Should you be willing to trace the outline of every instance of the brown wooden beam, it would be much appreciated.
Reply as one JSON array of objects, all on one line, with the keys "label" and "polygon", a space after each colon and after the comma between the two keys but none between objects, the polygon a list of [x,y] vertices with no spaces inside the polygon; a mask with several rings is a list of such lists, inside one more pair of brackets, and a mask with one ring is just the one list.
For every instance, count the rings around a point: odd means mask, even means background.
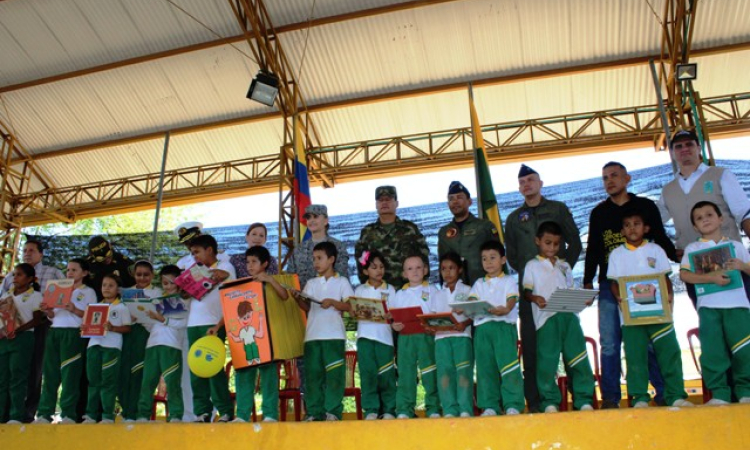
[{"label": "brown wooden beam", "polygon": [[[0,93],[5,93],[92,74],[179,55],[221,46],[242,42],[247,39],[243,33],[235,36],[219,39],[126,59],[96,66],[46,77],[6,86],[0,87]],[[277,34],[286,33],[320,26],[395,12],[457,1],[459,0],[417,0],[367,9],[348,13],[325,17],[290,24],[274,28]]]},{"label": "brown wooden beam", "polygon": [[[660,59],[659,55],[648,55],[610,61],[569,66],[486,78],[472,81],[474,87],[482,87],[584,73],[622,68],[646,64],[651,59]],[[466,81],[414,89],[410,89],[323,103],[309,106],[309,112],[313,113],[373,103],[448,92],[466,89]],[[33,155],[34,160],[45,159],[149,140],[163,138],[164,131],[158,131],[133,136],[78,146]],[[190,133],[283,117],[279,111],[251,115],[177,128],[169,131],[173,135]],[[731,52],[750,50],[750,41],[691,51],[692,57],[707,56]],[[14,159],[13,164],[21,161]]]}]

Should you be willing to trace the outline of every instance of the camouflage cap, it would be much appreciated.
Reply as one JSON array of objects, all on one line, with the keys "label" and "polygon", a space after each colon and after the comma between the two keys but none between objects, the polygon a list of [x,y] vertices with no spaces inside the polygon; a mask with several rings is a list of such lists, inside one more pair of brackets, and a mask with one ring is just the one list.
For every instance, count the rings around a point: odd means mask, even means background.
[{"label": "camouflage cap", "polygon": [[378,200],[382,196],[388,196],[394,198],[392,199],[397,199],[397,191],[395,186],[379,186],[375,192],[375,199]]},{"label": "camouflage cap", "polygon": [[328,217],[327,208],[325,205],[317,204],[313,204],[306,207],[304,217],[307,218],[312,215],[319,216],[323,216]]}]

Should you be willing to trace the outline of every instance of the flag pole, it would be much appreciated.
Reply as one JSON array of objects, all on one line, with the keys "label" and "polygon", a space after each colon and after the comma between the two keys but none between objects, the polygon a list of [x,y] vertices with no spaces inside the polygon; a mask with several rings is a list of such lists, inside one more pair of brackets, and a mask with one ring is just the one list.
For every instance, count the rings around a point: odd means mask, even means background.
[{"label": "flag pole", "polygon": [[[478,153],[479,147],[479,143],[476,141],[477,137],[474,132],[472,115],[476,113],[473,94],[473,87],[471,81],[468,84],[469,105],[470,113],[470,127],[472,139],[474,163],[475,181],[477,193],[477,206],[478,218],[483,219],[485,214],[482,207],[481,198],[482,200],[481,185],[479,175]],[[479,131],[481,134],[481,127]]]}]

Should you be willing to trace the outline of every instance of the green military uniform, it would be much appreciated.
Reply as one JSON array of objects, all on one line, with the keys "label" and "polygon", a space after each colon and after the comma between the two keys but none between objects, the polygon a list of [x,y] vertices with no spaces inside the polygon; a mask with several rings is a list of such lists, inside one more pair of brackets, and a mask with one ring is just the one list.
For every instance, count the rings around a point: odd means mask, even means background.
[{"label": "green military uniform", "polygon": [[256,381],[258,376],[260,376],[260,386],[262,398],[262,414],[264,420],[269,419],[278,420],[279,410],[279,380],[277,362],[267,363],[267,364],[251,366],[241,369],[235,371],[237,410],[236,417],[247,422],[250,421],[254,402]]},{"label": "green military uniform", "polygon": [[138,405],[143,379],[146,345],[149,337],[149,333],[143,325],[135,323],[131,325],[131,332],[123,335],[123,341],[119,379],[118,397],[122,408],[122,418],[128,420],[136,420],[138,411]]},{"label": "green military uniform", "polygon": [[673,322],[668,324],[659,324],[626,326],[622,327],[622,339],[625,346],[625,352],[627,367],[627,386],[628,394],[633,397],[633,404],[650,401],[648,390],[649,375],[648,370],[648,344],[653,344],[656,358],[665,383],[665,398],[667,405],[671,405],[678,400],[687,398],[684,387],[681,352],[676,336]]},{"label": "green military uniform", "polygon": [[364,250],[377,250],[382,253],[385,259],[385,270],[384,281],[395,286],[402,286],[409,281],[402,277],[403,267],[403,262],[406,257],[416,254],[424,257],[425,261],[429,261],[429,250],[424,237],[415,223],[396,217],[395,222],[391,224],[382,224],[379,220],[364,227],[361,232],[359,239],[355,245],[355,254],[360,282],[365,283],[367,279],[363,272],[359,260]]},{"label": "green military uniform", "polygon": [[[554,221],[562,227],[562,239],[558,256],[568,262],[572,268],[578,260],[582,249],[582,245],[578,228],[568,207],[562,202],[550,200],[542,197],[540,203],[535,208],[525,204],[509,214],[505,224],[505,234],[506,256],[511,267],[518,272],[519,285],[523,278],[523,273],[526,263],[538,255],[538,249],[535,243],[535,238],[538,227],[545,221]],[[519,305],[519,311],[521,338],[523,349],[524,373],[525,382],[524,386],[526,398],[531,410],[535,410],[539,403],[539,393],[535,382],[537,361],[536,352],[536,328],[533,320],[531,302],[521,301]]]},{"label": "green military uniform", "polygon": [[481,255],[480,248],[486,241],[499,241],[498,230],[491,221],[477,218],[470,213],[467,219],[459,223],[454,220],[440,229],[438,233],[438,253],[439,257],[450,251],[454,251],[460,255],[464,261],[463,281],[470,286],[479,278],[483,276],[484,272],[481,262]]}]

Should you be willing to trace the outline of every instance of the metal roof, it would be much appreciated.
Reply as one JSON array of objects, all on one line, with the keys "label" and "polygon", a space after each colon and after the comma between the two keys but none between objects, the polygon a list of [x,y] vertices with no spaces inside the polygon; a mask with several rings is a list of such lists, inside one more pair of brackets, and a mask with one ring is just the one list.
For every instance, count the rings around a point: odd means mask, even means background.
[{"label": "metal roof", "polygon": [[[58,188],[160,171],[164,131],[210,124],[194,132],[183,132],[171,138],[168,168],[184,168],[278,153],[283,140],[281,119],[242,120],[274,111],[244,98],[247,88],[258,67],[246,42],[238,41],[5,92],[3,88],[34,80],[231,37],[240,34],[232,9],[226,0],[0,0],[0,116],[32,155],[53,154],[39,163]],[[462,0],[430,2],[403,2],[368,0],[289,0],[265,2],[276,28],[292,27],[281,35],[281,43],[299,78],[309,106],[531,72],[615,61],[659,54],[661,41],[660,17],[666,0],[633,1],[603,0]],[[480,119],[485,124],[656,103],[648,65],[625,65],[621,67],[507,83],[480,85],[474,90]],[[324,146],[469,125],[465,90],[445,90],[437,92],[313,112]],[[701,1],[693,44],[696,50],[750,42],[750,1]],[[704,97],[750,91],[750,49],[691,58],[700,65],[696,87]],[[314,2],[313,18],[345,15],[336,22],[305,28]],[[401,4],[404,9],[357,18],[359,11]],[[111,146],[108,141],[145,136],[153,138]],[[209,125],[234,119],[233,126]],[[86,151],[66,152],[83,145]]]}]

